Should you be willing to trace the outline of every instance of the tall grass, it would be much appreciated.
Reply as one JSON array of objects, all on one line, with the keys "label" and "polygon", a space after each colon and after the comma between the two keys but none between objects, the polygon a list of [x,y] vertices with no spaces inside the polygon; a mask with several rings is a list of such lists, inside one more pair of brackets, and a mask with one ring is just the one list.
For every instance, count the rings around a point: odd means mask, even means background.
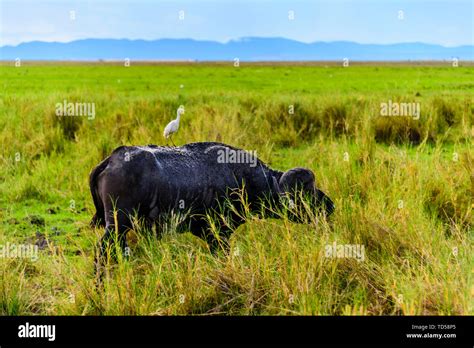
[{"label": "tall grass", "polygon": [[[0,314],[130,315],[241,314],[260,315],[275,314],[397,315],[402,314],[472,314],[472,260],[473,156],[472,147],[474,103],[471,88],[456,88],[472,77],[472,68],[448,72],[440,68],[427,68],[439,73],[439,78],[413,83],[421,74],[414,68],[359,68],[342,73],[338,68],[255,67],[235,72],[230,68],[162,67],[137,67],[132,71],[109,67],[29,67],[23,80],[18,80],[17,70],[1,66],[8,85],[1,97],[0,138],[0,243],[38,243],[34,233],[43,235],[48,245],[40,250],[39,260],[0,258]],[[187,233],[178,234],[172,220],[162,238],[138,227],[129,233],[131,256],[109,264],[102,289],[95,288],[94,260],[95,246],[103,231],[87,226],[94,210],[88,187],[88,174],[94,166],[120,144],[165,144],[161,131],[182,103],[187,109],[174,140],[178,144],[196,141],[219,141],[257,152],[260,159],[283,171],[299,165],[313,169],[318,185],[335,201],[337,209],[329,221],[313,218],[306,224],[293,224],[283,212],[280,219],[262,219],[247,213],[247,222],[234,232],[229,253],[211,254],[204,242]],[[96,103],[96,119],[56,117],[54,105],[64,100]],[[389,100],[421,103],[421,117],[380,117],[380,103]],[[333,243],[365,245],[366,260],[327,257],[325,248]],[[391,91],[401,76],[412,83],[395,94]],[[453,89],[447,92],[442,85],[445,78],[452,78]],[[31,214],[43,217],[45,226],[32,223]],[[287,85],[277,84],[287,71],[289,77]],[[68,76],[71,71],[78,73],[75,85]],[[176,86],[179,78],[185,79],[183,91]],[[377,74],[384,74],[386,82],[381,83]],[[95,83],[94,76],[103,76]]]}]

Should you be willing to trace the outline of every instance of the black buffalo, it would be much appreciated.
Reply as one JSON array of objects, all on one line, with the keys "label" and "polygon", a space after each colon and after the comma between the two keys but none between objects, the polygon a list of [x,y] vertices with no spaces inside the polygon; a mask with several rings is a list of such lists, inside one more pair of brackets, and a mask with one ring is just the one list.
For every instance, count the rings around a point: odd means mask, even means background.
[{"label": "black buffalo", "polygon": [[[121,247],[126,248],[126,231],[132,227],[132,216],[138,217],[150,225],[155,224],[158,232],[163,218],[171,213],[182,212],[185,217],[181,223],[189,231],[207,241],[212,251],[221,243],[225,244],[232,231],[246,220],[241,212],[245,204],[253,213],[270,216],[275,210],[268,207],[280,208],[288,203],[298,204],[298,191],[309,197],[315,211],[319,211],[328,216],[334,211],[334,205],[330,198],[315,186],[315,178],[312,171],[302,168],[295,168],[285,172],[273,170],[248,152],[220,143],[210,142],[188,144],[180,147],[142,146],[122,146],[114,150],[112,154],[94,168],[90,175],[90,188],[96,210],[91,224],[105,227],[105,232],[101,244],[101,255],[109,243],[114,231],[118,230],[118,239]],[[219,234],[211,233],[208,218],[209,213],[226,211],[225,216],[229,218],[219,224]],[[296,221],[300,218],[296,213],[288,215]]]}]

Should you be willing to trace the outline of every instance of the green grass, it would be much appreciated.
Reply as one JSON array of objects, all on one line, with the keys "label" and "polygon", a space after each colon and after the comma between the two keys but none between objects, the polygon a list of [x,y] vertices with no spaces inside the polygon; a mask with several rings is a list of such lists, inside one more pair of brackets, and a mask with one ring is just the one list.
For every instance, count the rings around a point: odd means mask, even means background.
[{"label": "green grass", "polygon": [[[474,69],[470,67],[401,66],[355,66],[347,68],[328,66],[229,66],[213,64],[133,66],[128,68],[115,65],[25,64],[20,68],[0,64],[0,245],[43,243],[37,260],[0,257],[0,315],[67,315],[282,314],[347,315],[450,314],[473,315],[472,251],[474,156],[472,148],[474,103]],[[165,144],[161,133],[181,103],[187,108],[173,142],[219,141],[257,152],[259,157],[276,169],[285,170],[301,165],[315,171],[317,183],[336,203],[337,209],[330,222],[315,221],[307,225],[294,224],[286,219],[258,219],[253,216],[232,235],[230,255],[211,256],[204,242],[188,234],[169,233],[159,240],[139,229],[129,233],[132,256],[109,267],[102,291],[94,290],[93,251],[102,231],[91,229],[88,224],[94,210],[88,187],[88,172],[117,146],[127,144]],[[408,117],[380,117],[380,102],[420,102],[421,114],[419,121]],[[55,116],[55,104],[64,101],[95,103],[96,118]],[[325,257],[325,245],[338,244],[364,244],[366,260]],[[294,114],[287,112],[293,104]]]}]

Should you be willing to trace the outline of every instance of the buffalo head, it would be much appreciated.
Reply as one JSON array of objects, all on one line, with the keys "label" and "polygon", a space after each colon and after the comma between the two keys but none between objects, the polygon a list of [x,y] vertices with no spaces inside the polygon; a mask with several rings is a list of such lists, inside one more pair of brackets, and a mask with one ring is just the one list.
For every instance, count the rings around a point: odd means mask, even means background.
[{"label": "buffalo head", "polygon": [[331,199],[322,191],[316,187],[315,178],[314,174],[311,170],[303,168],[294,168],[283,173],[278,181],[275,177],[273,178],[275,191],[279,194],[279,200],[288,202],[286,204],[290,210],[289,216],[292,220],[299,221],[301,217],[300,215],[291,213],[291,210],[295,211],[299,211],[303,200],[307,202],[312,210],[317,213],[322,213],[328,216],[334,212],[335,206]]}]

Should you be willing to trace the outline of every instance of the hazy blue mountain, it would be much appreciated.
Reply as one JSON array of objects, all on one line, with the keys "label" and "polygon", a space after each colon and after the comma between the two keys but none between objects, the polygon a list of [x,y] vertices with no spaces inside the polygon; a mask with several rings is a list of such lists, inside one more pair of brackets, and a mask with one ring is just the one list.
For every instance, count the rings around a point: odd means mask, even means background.
[{"label": "hazy blue mountain", "polygon": [[89,39],[73,41],[68,43],[46,42],[37,41],[20,44],[16,46],[6,46],[0,47],[0,60],[13,60],[17,58],[24,60],[111,60],[128,58],[142,60],[231,60],[238,58],[243,61],[330,60],[341,60],[345,58],[352,60],[449,60],[456,58],[463,60],[474,60],[474,46],[445,47],[438,45],[419,43],[405,43],[385,45],[371,44],[360,44],[346,41],[305,43],[282,38],[252,38],[234,40],[224,43],[209,41],[198,41],[190,39],[163,39],[150,41],[142,40],[114,39]]}]

